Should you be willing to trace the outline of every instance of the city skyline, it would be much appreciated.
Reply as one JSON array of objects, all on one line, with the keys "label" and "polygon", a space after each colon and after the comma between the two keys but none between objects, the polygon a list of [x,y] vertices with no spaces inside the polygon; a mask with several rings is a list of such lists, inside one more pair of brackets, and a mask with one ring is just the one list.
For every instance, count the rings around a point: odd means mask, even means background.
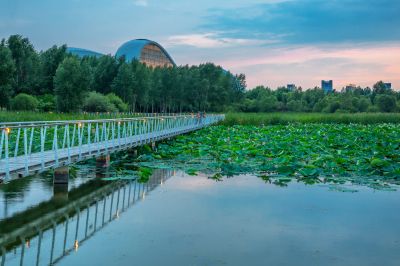
[{"label": "city skyline", "polygon": [[42,0],[33,2],[20,0],[12,1],[1,0],[0,38],[7,38],[12,34],[20,34],[29,38],[38,50],[47,49],[54,44],[85,48],[107,54],[114,54],[120,43],[137,38],[146,38],[156,41],[166,48],[178,65],[213,62],[233,72],[246,74],[248,86],[264,85],[273,88],[293,83],[304,88],[311,88],[320,85],[321,80],[334,80],[334,88],[339,89],[353,83],[364,87],[371,86],[379,80],[392,83],[392,88],[400,89],[400,30],[396,25],[400,25],[400,18],[395,14],[400,8],[398,1],[375,1],[345,0],[341,1],[293,0],[272,0],[268,1],[252,0],[244,2],[236,0],[215,2],[207,0],[200,3],[180,0],[167,1],[153,0],[123,0],[116,3],[109,0],[96,1],[96,7],[89,0],[59,1]]}]

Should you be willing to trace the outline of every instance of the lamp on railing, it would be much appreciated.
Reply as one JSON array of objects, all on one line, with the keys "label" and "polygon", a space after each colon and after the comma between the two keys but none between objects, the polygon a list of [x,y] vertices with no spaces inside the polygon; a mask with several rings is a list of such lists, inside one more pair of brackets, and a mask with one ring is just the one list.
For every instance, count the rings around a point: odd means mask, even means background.
[{"label": "lamp on railing", "polygon": [[9,128],[5,128],[4,130],[6,134],[9,134],[11,131],[11,129]]},{"label": "lamp on railing", "polygon": [[75,251],[77,251],[79,247],[79,243],[77,239],[76,241],[75,239],[74,246]]}]

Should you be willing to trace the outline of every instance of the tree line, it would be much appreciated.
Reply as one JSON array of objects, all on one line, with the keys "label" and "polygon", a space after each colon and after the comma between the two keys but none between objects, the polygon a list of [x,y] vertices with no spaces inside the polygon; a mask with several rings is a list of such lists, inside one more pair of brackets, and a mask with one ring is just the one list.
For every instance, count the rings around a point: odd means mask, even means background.
[{"label": "tree line", "polygon": [[81,58],[67,53],[67,46],[54,46],[47,50],[37,52],[29,40],[19,35],[12,35],[6,40],[2,40],[0,44],[0,107],[8,109],[38,109],[42,111],[74,112],[83,110],[90,111],[124,111],[147,112],[186,112],[203,110],[220,112],[225,110],[231,103],[240,101],[244,94],[244,86],[238,82],[245,82],[245,75],[234,76],[220,67],[210,63],[195,66],[163,67],[150,68],[136,60],[127,63],[123,57],[118,58],[108,55],[98,57],[85,57]]},{"label": "tree line", "polygon": [[320,88],[316,88],[305,90],[298,88],[292,90],[282,87],[273,90],[267,87],[259,86],[251,90],[246,91],[243,101],[235,104],[232,109],[247,112],[280,112],[284,111],[293,112],[318,112],[333,113],[337,112],[344,113],[369,112],[400,112],[400,92],[388,89],[382,81],[378,81],[372,88],[363,88],[359,87],[351,88],[344,88],[340,91],[335,91],[326,93]]},{"label": "tree line", "polygon": [[44,51],[37,52],[29,39],[19,35],[12,35],[7,40],[3,39],[0,44],[0,109],[70,112],[84,111],[99,112],[133,111],[138,112],[184,112],[203,111],[222,112],[231,111],[254,112],[278,112],[282,111],[299,112],[400,112],[400,93],[386,88],[383,82],[378,82],[371,88],[356,88],[328,93],[319,88],[307,89],[297,88],[292,90],[282,87],[273,90],[267,87],[261,86],[245,91],[246,85],[245,74],[234,75],[211,63],[194,66],[162,67],[150,68],[138,61],[126,62],[124,58],[116,58],[110,55],[79,58],[68,53],[66,45],[52,47]]}]

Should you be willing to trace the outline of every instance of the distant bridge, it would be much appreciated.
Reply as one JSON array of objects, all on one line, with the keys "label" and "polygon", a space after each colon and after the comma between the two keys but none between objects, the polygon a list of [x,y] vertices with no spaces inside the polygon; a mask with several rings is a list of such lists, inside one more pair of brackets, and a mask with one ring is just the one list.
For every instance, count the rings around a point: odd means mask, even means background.
[{"label": "distant bridge", "polygon": [[175,115],[171,116],[156,116],[136,118],[107,119],[103,120],[57,121],[25,122],[0,123],[1,138],[0,143],[0,182],[6,182],[15,177],[22,177],[52,169],[59,169],[73,163],[95,157],[100,158],[111,153],[128,149],[193,131],[218,122],[224,119],[224,115],[209,115],[200,118],[195,115]]}]

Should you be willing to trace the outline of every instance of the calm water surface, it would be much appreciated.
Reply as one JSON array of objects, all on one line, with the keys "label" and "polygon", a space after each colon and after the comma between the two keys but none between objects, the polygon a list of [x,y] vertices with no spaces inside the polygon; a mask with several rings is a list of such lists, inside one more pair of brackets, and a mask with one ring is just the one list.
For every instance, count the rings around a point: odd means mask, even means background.
[{"label": "calm water surface", "polygon": [[[359,191],[355,193],[332,190],[328,185],[317,185],[309,186],[292,182],[287,188],[268,184],[254,176],[238,176],[218,182],[208,179],[206,175],[190,176],[178,172],[170,178],[156,184],[150,193],[139,195],[137,202],[116,215],[114,219],[58,262],[61,265],[400,265],[400,193],[396,191],[375,191],[369,188],[349,186],[344,188]],[[38,243],[32,240],[24,255],[25,265],[33,265]],[[20,265],[19,248],[7,255],[6,265]],[[64,229],[61,225],[56,236],[55,250],[60,253]],[[47,264],[49,248],[44,248],[41,252],[40,264]],[[50,242],[51,233],[43,235],[43,243]],[[89,223],[89,227],[93,225],[93,218]],[[70,228],[75,226],[72,220]]]}]

